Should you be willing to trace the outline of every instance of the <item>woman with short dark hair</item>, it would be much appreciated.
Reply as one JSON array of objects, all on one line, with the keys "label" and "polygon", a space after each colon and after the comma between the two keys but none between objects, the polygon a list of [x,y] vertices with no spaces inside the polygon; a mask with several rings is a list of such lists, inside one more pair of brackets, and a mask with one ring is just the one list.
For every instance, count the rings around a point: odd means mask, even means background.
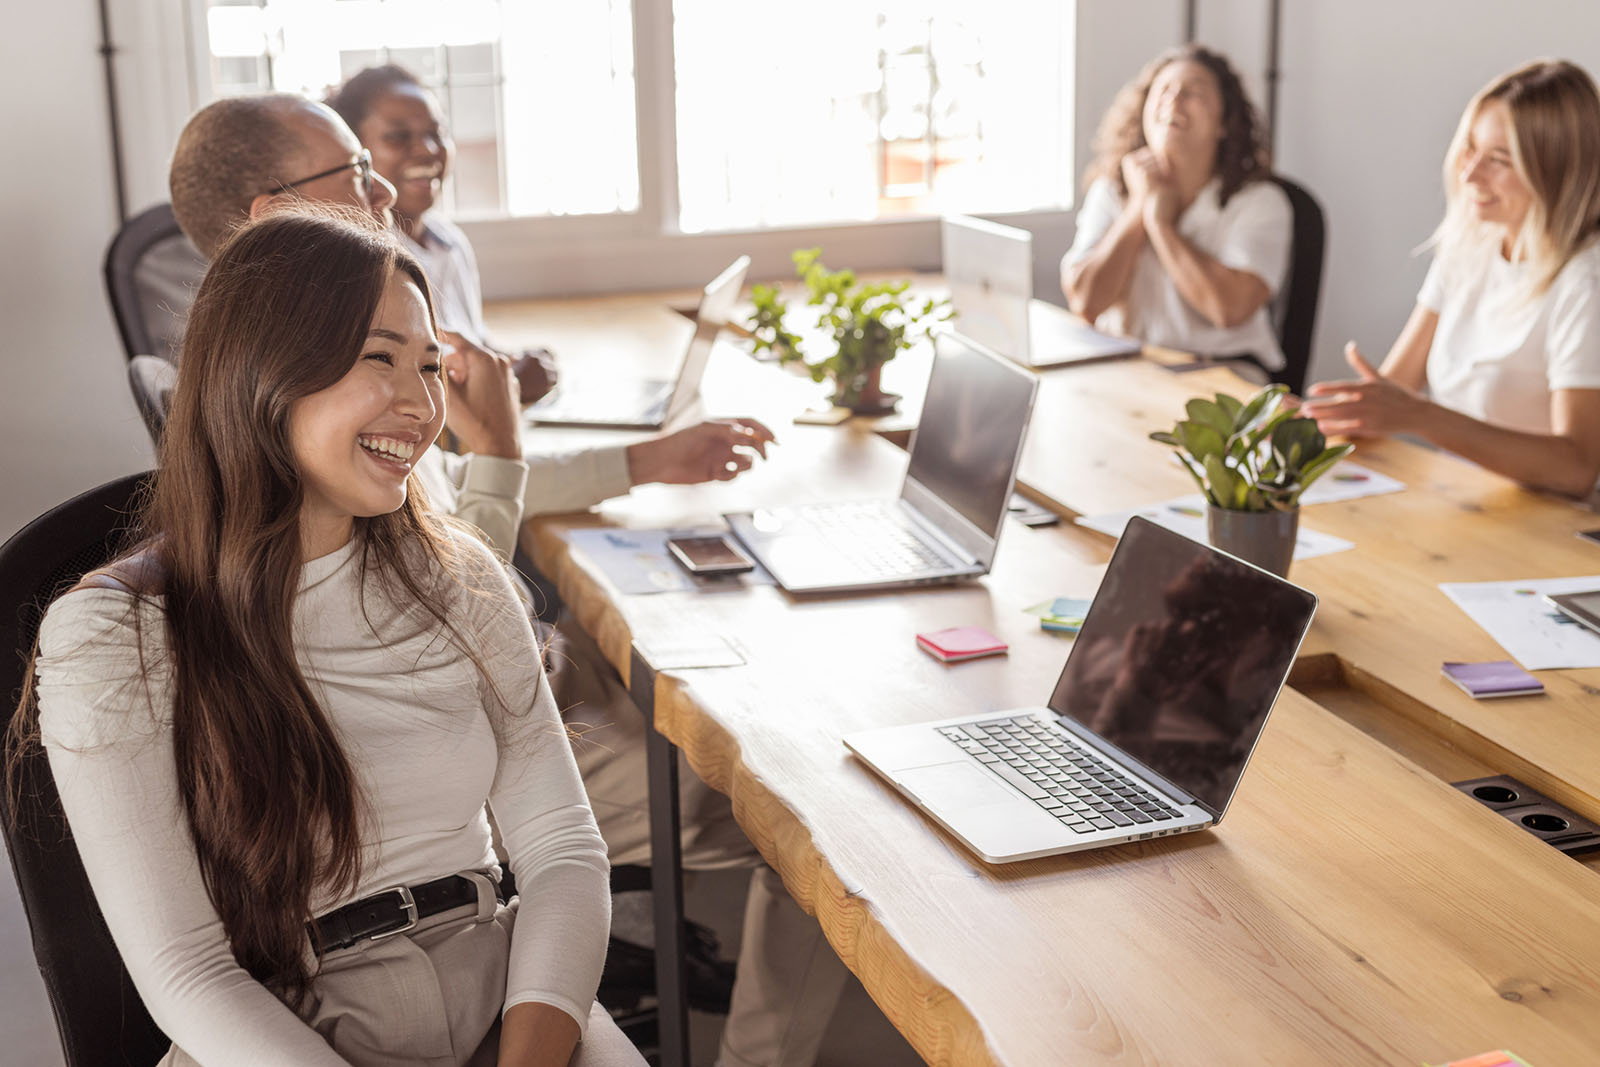
[{"label": "woman with short dark hair", "polygon": [[1062,287],[1072,310],[1101,328],[1150,343],[1214,357],[1251,356],[1268,372],[1282,368],[1285,362],[1269,317],[1269,304],[1286,278],[1292,241],[1292,211],[1286,195],[1270,179],[1270,159],[1259,117],[1228,59],[1199,45],[1187,45],[1159,55],[1121,92],[1102,121],[1094,143],[1096,154],[1085,175],[1086,192],[1077,213],[1074,244],[1061,262]]}]

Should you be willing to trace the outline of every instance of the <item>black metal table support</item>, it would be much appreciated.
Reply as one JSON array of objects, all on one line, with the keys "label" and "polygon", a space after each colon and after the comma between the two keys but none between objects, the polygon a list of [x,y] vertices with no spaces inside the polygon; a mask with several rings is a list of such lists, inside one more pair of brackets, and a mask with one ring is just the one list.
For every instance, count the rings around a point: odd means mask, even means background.
[{"label": "black metal table support", "polygon": [[646,718],[647,778],[651,847],[651,871],[661,1067],[689,1067],[687,983],[677,748],[655,728],[654,711],[655,672],[635,645],[630,654],[629,694]]}]

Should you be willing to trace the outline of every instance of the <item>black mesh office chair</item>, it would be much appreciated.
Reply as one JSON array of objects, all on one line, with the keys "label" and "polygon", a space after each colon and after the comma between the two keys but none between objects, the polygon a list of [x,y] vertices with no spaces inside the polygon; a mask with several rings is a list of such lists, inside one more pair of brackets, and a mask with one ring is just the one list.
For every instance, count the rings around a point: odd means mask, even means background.
[{"label": "black mesh office chair", "polygon": [[1280,174],[1271,178],[1288,196],[1292,210],[1292,238],[1290,270],[1272,318],[1287,363],[1282,370],[1271,373],[1272,381],[1287,384],[1296,395],[1303,391],[1312,353],[1314,326],[1324,262],[1325,224],[1322,208],[1308,190]]},{"label": "black mesh office chair", "polygon": [[177,369],[175,365],[159,357],[147,355],[136,355],[127,363],[129,385],[141,417],[153,444],[159,448],[172,392],[176,385]]},{"label": "black mesh office chair", "polygon": [[104,275],[108,297],[127,360],[142,354],[171,358],[172,353],[158,350],[158,338],[166,332],[159,324],[148,321],[148,316],[160,299],[143,288],[139,275],[140,264],[153,254],[173,256],[193,270],[197,279],[204,271],[204,261],[183,235],[169,204],[163,203],[150,208],[124,223],[109,245],[104,265]]},{"label": "black mesh office chair", "polygon": [[126,221],[111,242],[103,266],[108,298],[128,364],[129,385],[152,442],[159,446],[165,417],[166,401],[173,377],[174,311],[181,313],[187,309],[188,295],[181,288],[196,284],[205,271],[205,261],[180,229],[170,206],[163,202]]},{"label": "black mesh office chair", "polygon": [[[35,955],[53,1009],[67,1067],[147,1067],[158,1062],[170,1045],[140,1001],[99,910],[66,821],[45,754],[37,745],[26,757],[21,770],[22,784],[13,827],[11,793],[0,789],[0,822],[32,937]],[[43,611],[53,597],[111,557],[132,517],[133,507],[149,476],[143,473],[114,481],[74,498],[39,517],[0,547],[0,696],[0,721],[10,724]]]}]

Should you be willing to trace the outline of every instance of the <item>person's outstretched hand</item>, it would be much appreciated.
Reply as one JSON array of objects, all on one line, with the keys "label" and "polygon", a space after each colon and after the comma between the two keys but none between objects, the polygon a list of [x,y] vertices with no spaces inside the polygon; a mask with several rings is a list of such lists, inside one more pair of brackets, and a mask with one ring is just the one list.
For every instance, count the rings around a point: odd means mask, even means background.
[{"label": "person's outstretched hand", "polygon": [[1351,436],[1382,436],[1416,429],[1426,410],[1429,401],[1385,377],[1362,356],[1354,341],[1344,346],[1346,360],[1359,377],[1351,380],[1317,383],[1310,386],[1298,414],[1315,419],[1324,433]]},{"label": "person's outstretched hand", "polygon": [[707,420],[671,434],[628,446],[627,456],[630,479],[634,485],[656,482],[672,484],[692,484],[710,481],[729,481],[751,467],[757,456],[765,457],[767,445],[776,441],[772,432],[759,421],[748,418]]}]

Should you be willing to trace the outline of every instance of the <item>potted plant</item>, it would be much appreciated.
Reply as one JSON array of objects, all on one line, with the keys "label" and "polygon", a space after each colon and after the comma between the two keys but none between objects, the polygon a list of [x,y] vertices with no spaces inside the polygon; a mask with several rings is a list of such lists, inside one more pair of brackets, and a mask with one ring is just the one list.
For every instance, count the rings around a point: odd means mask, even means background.
[{"label": "potted plant", "polygon": [[794,251],[792,259],[809,292],[806,305],[820,307],[819,325],[832,336],[832,352],[818,359],[806,353],[801,337],[787,327],[788,306],[775,286],[757,285],[752,288],[755,312],[750,322],[755,351],[770,350],[782,364],[801,363],[814,381],[834,381],[833,403],[859,414],[881,414],[893,410],[899,396],[881,391],[881,367],[926,336],[934,324],[952,317],[948,301],[930,298],[918,303],[908,298],[909,282],[858,283],[853,270],[829,271],[820,260],[821,248]]},{"label": "potted plant", "polygon": [[1292,407],[1283,403],[1289,387],[1280,384],[1268,386],[1243,403],[1231,396],[1218,393],[1213,400],[1193,398],[1186,405],[1187,417],[1168,431],[1151,433],[1151,438],[1172,447],[1208,501],[1207,520],[1209,541],[1216,547],[1280,575],[1286,575],[1296,543],[1301,493],[1354,449],[1350,443],[1330,447],[1314,420],[1296,416]]}]

